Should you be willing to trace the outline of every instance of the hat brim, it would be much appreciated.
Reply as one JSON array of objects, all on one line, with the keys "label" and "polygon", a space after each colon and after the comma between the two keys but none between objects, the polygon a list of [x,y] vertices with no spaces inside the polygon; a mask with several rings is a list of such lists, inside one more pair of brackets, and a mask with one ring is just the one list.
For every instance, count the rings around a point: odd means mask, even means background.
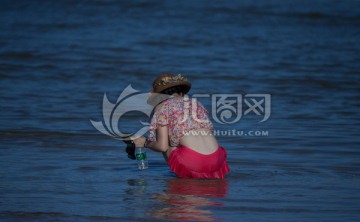
[{"label": "hat brim", "polygon": [[157,91],[152,93],[151,94],[148,99],[147,102],[149,105],[157,106],[156,105],[170,97],[170,95],[162,94],[163,91],[172,87],[179,86],[184,86],[184,88],[182,92],[184,94],[188,93],[191,87],[191,83],[189,82],[174,82],[176,83],[171,83],[167,84],[164,86],[160,86],[155,89]]}]

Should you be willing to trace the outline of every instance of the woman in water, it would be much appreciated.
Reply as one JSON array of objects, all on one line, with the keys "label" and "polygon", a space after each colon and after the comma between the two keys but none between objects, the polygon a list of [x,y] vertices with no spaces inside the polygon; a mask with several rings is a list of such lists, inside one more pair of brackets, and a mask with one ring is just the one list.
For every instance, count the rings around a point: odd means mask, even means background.
[{"label": "woman in water", "polygon": [[208,116],[208,112],[201,103],[194,99],[190,99],[186,94],[191,89],[191,83],[184,77],[180,75],[175,75],[166,73],[156,78],[153,83],[153,88],[148,99],[148,103],[155,106],[150,126],[148,139],[142,136],[134,140],[135,147],[146,147],[155,151],[162,152],[170,168],[178,177],[185,178],[223,178],[230,170],[227,164],[226,159],[227,154],[224,148],[218,145],[216,138],[213,135],[213,126]]}]

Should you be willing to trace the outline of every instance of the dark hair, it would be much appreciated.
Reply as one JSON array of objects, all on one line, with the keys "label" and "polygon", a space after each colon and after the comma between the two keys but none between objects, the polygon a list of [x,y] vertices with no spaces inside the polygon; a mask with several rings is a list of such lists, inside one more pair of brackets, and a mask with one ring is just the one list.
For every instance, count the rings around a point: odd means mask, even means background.
[{"label": "dark hair", "polygon": [[162,94],[171,95],[175,93],[180,94],[185,94],[183,93],[184,91],[184,86],[182,85],[178,85],[180,86],[174,86],[169,88],[162,91],[161,92]]}]

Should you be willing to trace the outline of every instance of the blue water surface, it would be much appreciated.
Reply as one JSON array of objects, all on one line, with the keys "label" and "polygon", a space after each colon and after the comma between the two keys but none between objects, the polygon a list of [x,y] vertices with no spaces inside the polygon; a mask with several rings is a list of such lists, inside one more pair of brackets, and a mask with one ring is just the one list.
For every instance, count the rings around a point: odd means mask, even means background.
[{"label": "blue water surface", "polygon": [[[139,1],[3,1],[0,7],[0,99],[1,107],[0,130],[0,221],[157,221],[180,220],[203,221],[358,221],[360,214],[359,146],[360,46],[360,2],[355,0],[278,1]],[[126,157],[124,144],[101,133],[92,126],[89,120],[102,121],[102,105],[104,92],[113,104],[128,85],[143,93],[149,92],[154,77],[165,72],[183,73],[193,85],[189,95],[200,94],[267,94],[271,95],[271,114],[268,120],[258,123],[263,118],[254,114],[244,115],[245,106],[240,120],[232,124],[221,124],[211,115],[216,130],[235,130],[243,132],[242,136],[218,135],[219,143],[227,149],[231,173],[223,180],[182,180],[173,175],[159,153],[148,151],[149,170],[139,171],[136,163]],[[121,128],[135,132],[145,115],[134,114],[122,119]],[[212,112],[211,99],[203,97],[198,99]],[[252,131],[260,135],[249,135]]]}]

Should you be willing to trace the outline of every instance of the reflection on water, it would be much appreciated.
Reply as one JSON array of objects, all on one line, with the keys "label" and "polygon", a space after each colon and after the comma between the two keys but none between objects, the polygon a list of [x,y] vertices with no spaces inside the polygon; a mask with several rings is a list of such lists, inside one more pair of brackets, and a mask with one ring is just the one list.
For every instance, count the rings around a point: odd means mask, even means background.
[{"label": "reflection on water", "polygon": [[223,198],[227,193],[228,185],[226,180],[211,180],[189,179],[174,178],[167,181],[167,189],[166,193],[161,193],[151,196],[155,199],[158,199],[160,203],[152,211],[147,213],[152,217],[159,219],[182,220],[211,221],[216,220],[211,210],[206,208],[210,206],[217,206],[221,204],[212,199],[215,198]]},{"label": "reflection on water", "polygon": [[131,187],[124,191],[128,194],[133,195],[144,195],[147,184],[147,182],[146,178],[142,178],[138,179],[129,179],[128,178],[127,183]]}]

